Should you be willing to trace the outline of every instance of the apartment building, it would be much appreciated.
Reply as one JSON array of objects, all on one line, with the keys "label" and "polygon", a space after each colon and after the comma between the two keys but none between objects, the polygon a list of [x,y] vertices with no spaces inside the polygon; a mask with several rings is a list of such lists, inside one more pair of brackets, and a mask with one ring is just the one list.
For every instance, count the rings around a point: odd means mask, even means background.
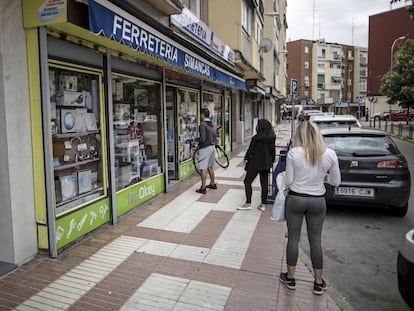
[{"label": "apartment building", "polygon": [[277,122],[276,118],[280,110],[280,104],[286,96],[286,30],[287,26],[286,19],[286,0],[230,0],[226,1],[214,0],[208,0],[208,24],[235,52],[235,65],[243,71],[246,82],[246,90],[240,103],[235,106],[234,115],[240,115],[239,120],[234,124],[233,133],[242,133],[236,140],[242,142],[250,138],[254,133],[255,125],[259,118],[267,118],[273,123]]},{"label": "apartment building", "polygon": [[288,51],[288,80],[293,79],[298,80],[298,94],[294,101],[301,106],[297,109],[319,109],[325,111],[331,111],[337,113],[352,113],[358,115],[362,115],[365,110],[364,98],[366,97],[367,60],[368,50],[365,48],[334,43],[325,42],[325,40],[306,40],[302,39],[293,41],[287,43]]},{"label": "apartment building", "polygon": [[408,39],[414,39],[414,23],[404,7],[396,9],[369,16],[369,44],[370,56],[368,60],[368,76],[367,91],[368,99],[372,99],[369,104],[371,107],[370,112],[372,114],[390,109],[400,109],[399,105],[389,105],[387,101],[387,97],[382,95],[380,91],[382,77],[388,72],[391,68],[395,53],[397,53],[400,46]]}]

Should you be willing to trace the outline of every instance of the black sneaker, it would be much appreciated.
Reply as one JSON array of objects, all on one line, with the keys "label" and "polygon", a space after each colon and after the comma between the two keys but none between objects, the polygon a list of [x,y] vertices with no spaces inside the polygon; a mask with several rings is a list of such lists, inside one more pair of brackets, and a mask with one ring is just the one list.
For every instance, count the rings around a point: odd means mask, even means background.
[{"label": "black sneaker", "polygon": [[317,284],[319,283],[314,282],[313,293],[316,295],[322,295],[324,291],[328,290],[327,289],[327,285],[325,281],[323,280],[322,279],[322,284]]},{"label": "black sneaker", "polygon": [[296,282],[294,278],[288,278],[288,274],[287,272],[285,273],[280,273],[280,277],[279,278],[280,282],[282,282],[288,289],[295,290],[296,288]]}]

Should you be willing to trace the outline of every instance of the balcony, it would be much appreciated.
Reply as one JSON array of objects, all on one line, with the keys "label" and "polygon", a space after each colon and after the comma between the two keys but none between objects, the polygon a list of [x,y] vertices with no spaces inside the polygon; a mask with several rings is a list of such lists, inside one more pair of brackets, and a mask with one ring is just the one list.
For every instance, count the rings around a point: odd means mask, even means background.
[{"label": "balcony", "polygon": [[[181,0],[153,0],[147,2],[158,10],[166,15],[180,14],[181,13],[184,6]],[[136,2],[134,1],[130,1],[131,3]]]}]

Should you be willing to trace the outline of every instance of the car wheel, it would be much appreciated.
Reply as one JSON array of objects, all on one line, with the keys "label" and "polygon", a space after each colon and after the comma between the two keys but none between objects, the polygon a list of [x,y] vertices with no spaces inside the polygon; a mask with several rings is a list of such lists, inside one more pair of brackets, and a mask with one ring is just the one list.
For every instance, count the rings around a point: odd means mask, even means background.
[{"label": "car wheel", "polygon": [[374,119],[374,120],[379,121],[380,120],[379,116],[375,116]]},{"label": "car wheel", "polygon": [[391,215],[399,217],[403,217],[407,214],[408,208],[408,202],[405,206],[396,208],[390,208],[389,211]]}]

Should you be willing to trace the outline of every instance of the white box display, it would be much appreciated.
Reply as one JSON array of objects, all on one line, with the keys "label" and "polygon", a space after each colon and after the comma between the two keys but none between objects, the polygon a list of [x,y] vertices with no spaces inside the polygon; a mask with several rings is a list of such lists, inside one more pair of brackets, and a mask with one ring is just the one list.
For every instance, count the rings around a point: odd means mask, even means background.
[{"label": "white box display", "polygon": [[77,196],[77,179],[75,175],[71,174],[72,175],[61,176],[59,177],[60,185],[61,198],[63,202],[64,201],[70,199],[76,196]]},{"label": "white box display", "polygon": [[61,124],[61,133],[67,133],[76,132],[75,124],[76,122],[76,113],[74,109],[62,109],[60,110],[61,114],[61,118],[60,116]]},{"label": "white box display", "polygon": [[80,107],[85,107],[85,94],[84,92],[64,91],[57,91],[56,94],[56,101],[57,105],[65,106]]},{"label": "white box display", "polygon": [[77,91],[77,78],[76,76],[68,75],[61,75],[59,79],[59,88],[60,90]]},{"label": "white box display", "polygon": [[81,171],[78,171],[77,176],[78,174],[78,193],[80,194],[91,191],[92,187],[91,172],[91,170],[85,170]]}]

